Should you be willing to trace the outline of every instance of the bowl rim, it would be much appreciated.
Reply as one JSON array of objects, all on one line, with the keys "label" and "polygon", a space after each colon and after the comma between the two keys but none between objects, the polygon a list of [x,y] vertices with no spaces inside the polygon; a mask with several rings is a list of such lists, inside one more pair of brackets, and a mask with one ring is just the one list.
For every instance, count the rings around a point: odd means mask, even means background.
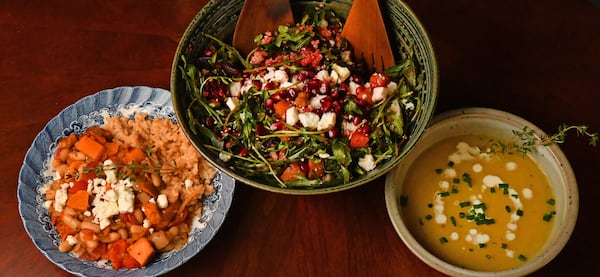
[{"label": "bowl rim", "polygon": [[[191,135],[187,124],[181,124],[183,130],[186,136],[191,141],[193,146],[214,166],[240,182],[262,190],[278,193],[292,195],[314,195],[325,194],[347,190],[371,182],[384,175],[388,172],[411,152],[426,130],[434,116],[435,109],[437,105],[439,82],[439,70],[432,41],[423,24],[414,12],[407,4],[402,1],[394,1],[414,22],[414,28],[423,34],[423,40],[426,42],[424,46],[425,53],[430,53],[431,59],[430,61],[431,75],[427,78],[432,80],[427,92],[431,94],[431,102],[423,112],[430,113],[429,117],[418,126],[413,127],[411,135],[412,139],[409,143],[403,146],[402,153],[374,171],[368,173],[361,179],[333,186],[306,189],[284,188],[261,183],[257,181],[238,175],[233,168],[225,166],[214,160],[199,146]],[[220,1],[211,0],[196,14],[182,35],[175,52],[171,68],[170,85],[172,100],[176,116],[179,122],[184,122],[184,118],[181,114],[179,104],[176,93],[178,87],[177,83],[180,79],[179,74],[180,57],[186,48],[188,38],[193,35],[195,30],[201,22],[200,17],[211,10],[217,8]]]},{"label": "bowl rim", "polygon": [[[555,223],[551,236],[558,237],[555,241],[548,242],[534,259],[519,267],[493,272],[466,269],[451,264],[437,257],[424,248],[409,231],[401,216],[397,198],[398,189],[395,180],[395,173],[404,163],[399,164],[386,175],[384,192],[388,216],[397,234],[409,250],[423,262],[440,272],[453,276],[510,276],[530,274],[542,268],[555,258],[563,249],[572,235],[577,220],[579,205],[578,187],[573,169],[563,152],[557,144],[545,146],[551,155],[550,159],[560,168],[560,175],[566,185],[564,198],[568,199],[564,214],[568,219],[562,224]],[[423,133],[424,137],[449,120],[481,118],[500,121],[520,128],[526,126],[539,135],[546,136],[545,132],[529,121],[517,115],[497,109],[482,107],[466,107],[442,112],[434,117],[429,128]]]}]

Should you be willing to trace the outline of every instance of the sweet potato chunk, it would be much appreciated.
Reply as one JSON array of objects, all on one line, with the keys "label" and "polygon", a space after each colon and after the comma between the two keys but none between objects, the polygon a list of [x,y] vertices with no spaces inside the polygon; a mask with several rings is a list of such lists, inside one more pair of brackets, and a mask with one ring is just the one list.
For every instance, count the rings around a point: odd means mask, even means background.
[{"label": "sweet potato chunk", "polygon": [[133,257],[142,267],[146,265],[154,255],[156,251],[148,239],[143,237],[136,241],[127,248],[127,251],[131,257]]}]

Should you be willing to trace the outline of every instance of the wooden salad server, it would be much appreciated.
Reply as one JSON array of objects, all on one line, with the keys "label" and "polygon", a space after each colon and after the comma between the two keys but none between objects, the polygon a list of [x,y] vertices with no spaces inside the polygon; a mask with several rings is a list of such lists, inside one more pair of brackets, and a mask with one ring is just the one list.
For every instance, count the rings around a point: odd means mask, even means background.
[{"label": "wooden salad server", "polygon": [[246,0],[243,6],[234,31],[232,43],[235,48],[243,55],[247,55],[250,51],[256,47],[254,40],[255,36],[266,31],[276,31],[279,25],[286,25],[294,23],[294,18],[289,0]]},{"label": "wooden salad server", "polygon": [[378,2],[378,0],[354,0],[342,31],[342,36],[353,46],[354,55],[358,58],[363,58],[370,68],[380,72],[389,67],[395,65],[395,61]]}]

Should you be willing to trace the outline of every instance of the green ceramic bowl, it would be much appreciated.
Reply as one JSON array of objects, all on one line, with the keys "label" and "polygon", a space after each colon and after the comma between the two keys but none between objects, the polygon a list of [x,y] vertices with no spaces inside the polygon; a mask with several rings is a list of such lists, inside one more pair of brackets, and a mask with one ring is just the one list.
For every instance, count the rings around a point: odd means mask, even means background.
[{"label": "green ceramic bowl", "polygon": [[[438,70],[435,55],[429,38],[422,24],[412,10],[403,2],[396,0],[381,1],[382,9],[396,61],[402,61],[412,48],[417,59],[416,61],[424,74],[424,88],[420,98],[422,104],[416,121],[410,126],[408,131],[409,139],[405,143],[400,154],[366,174],[349,182],[333,186],[307,189],[299,188],[282,188],[277,183],[262,179],[252,179],[246,176],[239,175],[234,169],[229,167],[218,158],[218,154],[204,147],[208,138],[194,135],[187,123],[189,119],[186,110],[191,99],[186,88],[186,84],[179,67],[182,63],[181,56],[185,55],[187,61],[193,60],[198,57],[210,42],[202,33],[208,33],[225,42],[230,43],[236,23],[244,2],[240,0],[224,1],[217,1],[213,0],[208,3],[195,17],[186,30],[180,42],[174,57],[171,74],[171,89],[175,111],[181,125],[191,141],[202,154],[217,167],[241,182],[264,190],[281,193],[302,195],[330,193],[355,187],[370,182],[386,173],[401,161],[415,145],[428,125],[434,113],[438,92]],[[291,1],[295,17],[301,17],[306,9],[322,4],[334,10],[339,16],[346,17],[353,1]]]}]

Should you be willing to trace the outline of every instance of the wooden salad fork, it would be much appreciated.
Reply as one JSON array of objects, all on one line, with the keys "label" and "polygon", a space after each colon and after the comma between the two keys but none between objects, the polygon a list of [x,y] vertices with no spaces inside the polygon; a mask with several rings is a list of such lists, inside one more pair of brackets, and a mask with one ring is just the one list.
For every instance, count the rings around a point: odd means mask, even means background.
[{"label": "wooden salad fork", "polygon": [[342,36],[352,45],[355,56],[359,59],[361,56],[370,68],[380,72],[389,67],[395,65],[395,61],[378,2],[378,0],[354,0],[342,31]]},{"label": "wooden salad fork", "polygon": [[234,31],[232,44],[242,55],[246,55],[256,47],[254,40],[255,36],[266,31],[276,31],[279,25],[286,25],[294,23],[293,14],[289,0],[246,0],[243,6]]}]

